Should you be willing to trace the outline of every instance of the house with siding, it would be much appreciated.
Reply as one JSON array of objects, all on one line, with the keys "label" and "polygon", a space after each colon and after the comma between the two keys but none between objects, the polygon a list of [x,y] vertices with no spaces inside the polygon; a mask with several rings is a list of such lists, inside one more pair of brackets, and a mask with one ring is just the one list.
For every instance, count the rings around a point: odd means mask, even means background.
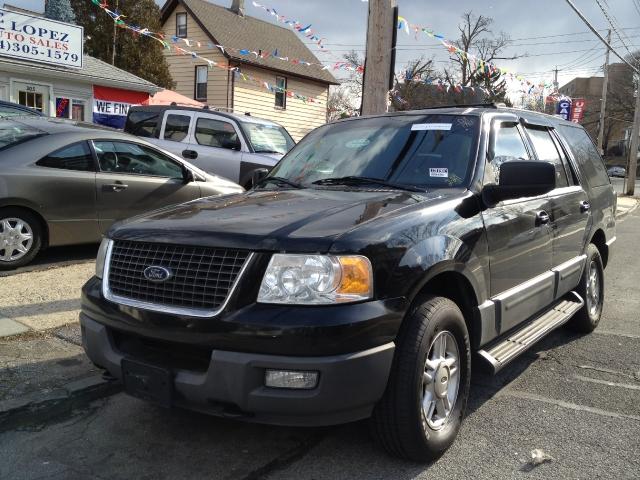
[{"label": "house with siding", "polygon": [[[169,0],[162,8],[162,24],[165,37],[173,48],[164,50],[175,85],[174,91],[207,104],[212,108],[269,119],[283,125],[297,141],[312,129],[327,122],[328,87],[338,83],[330,72],[317,65],[305,65],[291,60],[299,60],[315,64],[321,63],[303,42],[304,37],[292,29],[244,15],[244,0],[233,0],[229,9],[204,0]],[[186,54],[174,46],[197,53],[198,57]],[[206,60],[216,62],[217,66],[210,66]],[[264,82],[275,88],[266,89]],[[274,54],[290,61],[274,58]]]}]

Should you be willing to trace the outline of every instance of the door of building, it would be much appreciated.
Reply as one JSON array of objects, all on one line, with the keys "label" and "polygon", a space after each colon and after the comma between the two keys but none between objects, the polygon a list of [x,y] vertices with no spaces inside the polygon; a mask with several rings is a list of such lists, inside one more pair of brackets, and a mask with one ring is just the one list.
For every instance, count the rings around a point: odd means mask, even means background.
[{"label": "door of building", "polygon": [[44,85],[28,82],[13,82],[12,101],[28,107],[30,107],[46,115],[50,115],[49,106],[50,108],[50,88],[48,85]]}]

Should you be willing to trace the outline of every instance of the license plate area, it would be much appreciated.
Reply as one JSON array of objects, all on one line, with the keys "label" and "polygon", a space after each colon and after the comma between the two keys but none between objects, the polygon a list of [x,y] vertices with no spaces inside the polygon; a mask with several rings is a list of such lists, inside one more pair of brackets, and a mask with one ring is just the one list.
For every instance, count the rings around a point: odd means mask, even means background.
[{"label": "license plate area", "polygon": [[172,375],[170,370],[128,359],[123,359],[121,364],[124,388],[127,393],[140,399],[158,404],[164,407],[168,408],[172,405],[173,387]]}]

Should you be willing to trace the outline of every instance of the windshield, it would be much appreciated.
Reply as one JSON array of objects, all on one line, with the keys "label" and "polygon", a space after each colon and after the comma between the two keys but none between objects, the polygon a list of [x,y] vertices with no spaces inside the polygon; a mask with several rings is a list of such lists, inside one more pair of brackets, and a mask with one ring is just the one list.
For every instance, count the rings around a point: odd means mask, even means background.
[{"label": "windshield", "polygon": [[280,177],[307,186],[329,178],[360,177],[382,180],[400,185],[410,185],[426,189],[467,186],[472,172],[478,143],[480,118],[473,116],[451,115],[412,115],[408,116],[390,116],[360,119],[332,124],[318,128],[292,149],[272,171],[270,176]]},{"label": "windshield", "polygon": [[281,126],[273,124],[266,124],[241,121],[242,125],[256,154],[257,153],[270,153],[285,154],[296,144],[286,130]]},{"label": "windshield", "polygon": [[0,120],[0,150],[3,150],[33,138],[46,135],[46,133],[36,128],[9,120]]}]

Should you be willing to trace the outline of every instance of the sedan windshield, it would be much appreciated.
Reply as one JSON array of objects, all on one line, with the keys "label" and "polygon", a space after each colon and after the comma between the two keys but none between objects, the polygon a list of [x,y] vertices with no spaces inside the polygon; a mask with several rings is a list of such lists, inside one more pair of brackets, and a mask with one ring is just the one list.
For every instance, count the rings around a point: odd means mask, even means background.
[{"label": "sedan windshield", "polygon": [[480,119],[475,116],[449,115],[399,115],[354,120],[327,125],[316,129],[290,151],[272,171],[271,175],[287,179],[302,185],[354,185],[354,177],[378,180],[397,187],[404,185],[423,189],[436,188],[461,187],[468,185],[474,165],[478,143]]},{"label": "sedan windshield", "polygon": [[285,154],[296,144],[286,130],[281,126],[274,124],[266,124],[253,122],[241,121],[242,125],[247,135],[255,153]]}]

